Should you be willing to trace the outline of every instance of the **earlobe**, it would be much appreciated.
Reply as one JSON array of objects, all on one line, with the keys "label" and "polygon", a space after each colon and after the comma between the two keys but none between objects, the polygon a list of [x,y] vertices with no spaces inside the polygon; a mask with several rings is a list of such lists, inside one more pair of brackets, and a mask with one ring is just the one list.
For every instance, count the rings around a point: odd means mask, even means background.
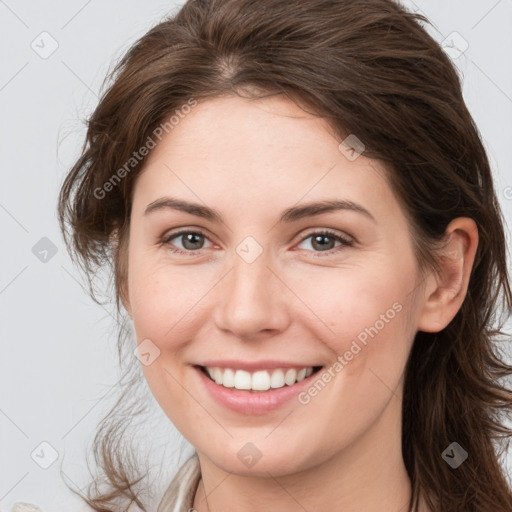
[{"label": "earlobe", "polygon": [[440,268],[439,273],[428,275],[424,298],[417,329],[426,332],[439,332],[447,326],[458,312],[465,298],[478,244],[478,228],[472,218],[460,217],[452,221],[447,227],[445,236],[446,244],[439,252]]}]

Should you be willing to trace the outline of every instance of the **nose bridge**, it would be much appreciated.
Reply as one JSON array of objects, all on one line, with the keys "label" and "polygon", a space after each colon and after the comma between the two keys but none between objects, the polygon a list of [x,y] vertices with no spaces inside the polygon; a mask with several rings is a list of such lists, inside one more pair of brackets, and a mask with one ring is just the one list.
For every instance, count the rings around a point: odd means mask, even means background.
[{"label": "nose bridge", "polygon": [[230,330],[239,337],[249,337],[262,330],[281,329],[286,317],[282,301],[282,290],[277,289],[282,285],[270,269],[272,265],[270,251],[266,250],[251,237],[248,237],[237,246],[233,255],[231,269],[219,288],[219,294],[216,307],[216,321],[219,328]]}]

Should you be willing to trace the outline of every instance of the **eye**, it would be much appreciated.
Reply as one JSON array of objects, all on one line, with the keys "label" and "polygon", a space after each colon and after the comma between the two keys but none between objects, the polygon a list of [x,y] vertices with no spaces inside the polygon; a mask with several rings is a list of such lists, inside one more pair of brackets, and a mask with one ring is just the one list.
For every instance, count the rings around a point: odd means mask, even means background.
[{"label": "eye", "polygon": [[162,243],[171,246],[175,244],[170,241],[176,239],[181,240],[183,248],[176,248],[168,247],[172,252],[185,254],[189,254],[194,252],[198,252],[205,247],[203,247],[204,241],[208,239],[202,231],[194,230],[183,230],[178,232],[168,235],[163,238]]},{"label": "eye", "polygon": [[[164,236],[161,243],[169,246],[169,250],[174,253],[185,254],[197,253],[204,249],[204,243],[208,238],[205,233],[199,230],[183,230]],[[353,245],[353,241],[343,237],[332,231],[326,230],[313,232],[302,238],[300,243],[304,243],[306,240],[311,239],[311,245],[315,252],[314,256],[327,256],[340,250],[340,247],[349,247]],[[181,240],[182,248],[175,246],[173,240]],[[336,241],[340,243],[337,247],[333,247]]]},{"label": "eye", "polygon": [[[305,242],[306,240],[311,239],[311,246],[315,249],[319,249],[313,252],[320,253],[313,256],[327,256],[339,251],[340,247],[348,247],[353,246],[354,242],[337,234],[337,233],[327,230],[320,230],[322,231],[313,232],[302,238],[301,243]],[[337,247],[334,247],[333,245],[337,241],[341,244]]]}]

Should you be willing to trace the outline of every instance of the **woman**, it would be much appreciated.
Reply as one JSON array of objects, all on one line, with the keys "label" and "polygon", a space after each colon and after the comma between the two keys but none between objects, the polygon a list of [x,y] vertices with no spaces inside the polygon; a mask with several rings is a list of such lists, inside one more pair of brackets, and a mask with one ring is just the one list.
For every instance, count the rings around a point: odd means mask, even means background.
[{"label": "woman", "polygon": [[[137,364],[162,410],[195,449],[161,498],[158,511],[346,510],[385,511],[511,511],[512,497],[494,442],[510,435],[503,416],[511,410],[511,391],[499,380],[512,372],[499,355],[500,306],[506,318],[512,306],[503,224],[486,153],[464,101],[458,76],[448,57],[420,24],[426,18],[409,13],[392,0],[335,1],[191,0],[173,17],[154,27],[133,46],[114,70],[111,83],[89,121],[84,151],[62,185],[58,215],[68,247],[88,275],[94,297],[94,272],[111,263],[119,315],[126,311],[135,334],[119,349],[137,353]],[[144,511],[142,473],[123,459],[127,403],[139,383],[134,377],[98,432],[94,448],[110,488],[83,497],[94,510],[117,510],[134,502]]]}]

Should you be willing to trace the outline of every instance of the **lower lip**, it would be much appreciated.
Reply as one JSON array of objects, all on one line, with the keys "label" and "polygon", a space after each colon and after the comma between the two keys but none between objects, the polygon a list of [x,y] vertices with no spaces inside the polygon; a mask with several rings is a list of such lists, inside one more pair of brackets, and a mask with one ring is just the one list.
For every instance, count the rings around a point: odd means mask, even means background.
[{"label": "lower lip", "polygon": [[213,398],[221,405],[236,412],[248,415],[254,415],[263,414],[275,410],[298,395],[303,389],[309,385],[313,378],[316,378],[319,371],[315,372],[305,379],[290,386],[285,385],[284,387],[275,389],[270,389],[264,392],[253,392],[231,388],[227,388],[218,384],[206,376],[200,368],[194,366],[194,369],[199,375],[206,388]]}]

